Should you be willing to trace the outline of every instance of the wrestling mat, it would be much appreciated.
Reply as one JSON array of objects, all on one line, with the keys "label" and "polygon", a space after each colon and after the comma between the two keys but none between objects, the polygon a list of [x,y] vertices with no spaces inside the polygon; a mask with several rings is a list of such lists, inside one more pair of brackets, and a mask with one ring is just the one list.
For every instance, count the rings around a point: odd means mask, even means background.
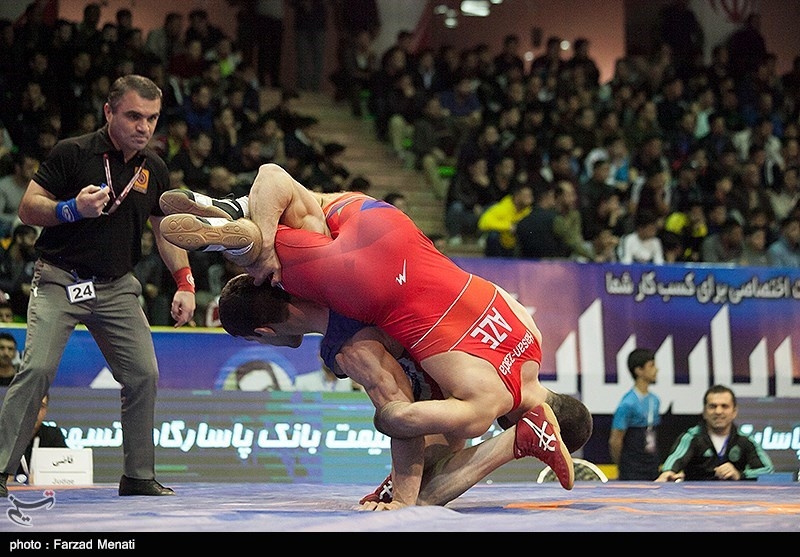
[{"label": "wrestling mat", "polygon": [[[394,532],[800,532],[800,482],[711,482],[655,483],[578,481],[572,491],[564,491],[556,482],[479,484],[445,507],[414,507],[391,512],[360,512],[354,509],[359,499],[373,488],[367,485],[216,483],[187,483],[171,485],[178,494],[172,497],[118,497],[116,483],[68,488],[11,487],[8,499],[0,501],[0,547],[5,539],[38,539],[35,533],[52,532],[62,537],[84,532],[131,533],[140,532]],[[50,544],[54,535],[43,537]]]}]

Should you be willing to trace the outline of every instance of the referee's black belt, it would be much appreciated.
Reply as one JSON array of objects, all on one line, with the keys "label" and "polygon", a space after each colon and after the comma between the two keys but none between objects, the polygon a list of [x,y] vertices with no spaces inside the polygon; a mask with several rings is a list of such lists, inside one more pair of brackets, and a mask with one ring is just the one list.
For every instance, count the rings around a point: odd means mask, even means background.
[{"label": "referee's black belt", "polygon": [[96,275],[84,267],[71,264],[67,262],[58,262],[44,257],[40,258],[45,262],[51,265],[59,268],[70,274],[78,281],[91,281],[97,284],[101,284],[113,282],[125,275],[114,276],[104,275]]}]

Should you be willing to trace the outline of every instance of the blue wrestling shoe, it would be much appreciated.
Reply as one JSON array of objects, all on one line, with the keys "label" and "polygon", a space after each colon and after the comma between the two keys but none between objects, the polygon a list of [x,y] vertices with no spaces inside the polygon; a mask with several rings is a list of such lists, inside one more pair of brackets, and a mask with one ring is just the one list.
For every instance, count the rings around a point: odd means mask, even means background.
[{"label": "blue wrestling shoe", "polygon": [[533,456],[548,465],[556,475],[564,489],[571,490],[574,485],[574,466],[571,456],[560,435],[560,427],[554,413],[548,404],[544,403],[527,412],[516,424],[514,448],[514,457],[518,459],[527,456]]},{"label": "blue wrestling shoe", "polygon": [[229,220],[236,220],[245,216],[244,210],[239,202],[233,199],[216,199],[203,194],[182,189],[173,189],[165,192],[160,196],[159,203],[161,208],[165,215],[180,214],[189,214],[203,217],[222,218]]}]

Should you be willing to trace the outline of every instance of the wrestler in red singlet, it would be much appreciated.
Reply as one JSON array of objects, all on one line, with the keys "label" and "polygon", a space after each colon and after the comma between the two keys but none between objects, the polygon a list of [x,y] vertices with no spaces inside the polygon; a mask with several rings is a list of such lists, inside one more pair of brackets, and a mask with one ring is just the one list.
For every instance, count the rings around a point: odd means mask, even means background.
[{"label": "wrestler in red singlet", "polygon": [[532,333],[518,318],[492,283],[464,271],[438,251],[407,215],[392,205],[357,193],[351,193],[322,208],[333,238],[311,232],[280,226],[276,235],[275,248],[281,262],[283,287],[291,294],[320,303],[346,316],[379,326],[404,346],[418,361],[443,352],[459,350],[491,362],[514,398],[514,409],[520,404],[520,369],[523,361],[534,360],[541,363],[541,348]]}]

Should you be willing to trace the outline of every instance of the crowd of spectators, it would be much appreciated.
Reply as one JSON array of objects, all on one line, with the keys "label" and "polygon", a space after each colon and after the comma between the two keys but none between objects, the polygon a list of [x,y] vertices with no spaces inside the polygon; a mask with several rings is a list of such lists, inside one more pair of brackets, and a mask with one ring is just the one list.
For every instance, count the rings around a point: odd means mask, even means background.
[{"label": "crowd of spectators", "polygon": [[[586,38],[576,38],[569,53],[562,50],[563,37],[549,37],[542,54],[525,64],[518,35],[508,34],[496,54],[486,43],[458,51],[448,44],[436,50],[409,51],[406,32],[384,53],[370,52],[368,35],[359,36],[339,73],[353,72],[338,97],[351,99],[353,115],[360,116],[366,102],[378,137],[408,165],[417,168],[435,196],[445,202],[445,222],[450,247],[471,239],[485,246],[485,255],[528,257],[573,258],[583,261],[663,262],[700,262],[800,266],[798,187],[800,108],[800,55],[789,72],[781,75],[760,31],[760,15],[754,13],[728,39],[714,46],[710,62],[702,60],[702,31],[685,7],[665,21],[662,40],[651,56],[629,56],[617,60],[612,79],[603,82]],[[509,201],[522,186],[533,188],[533,201],[523,208]],[[516,226],[524,219],[537,222],[521,225],[523,230],[537,230],[538,237],[520,238]],[[508,250],[516,234],[516,246],[539,243],[538,249]],[[487,209],[494,205],[490,228],[479,224]],[[576,202],[565,201],[574,189]]]},{"label": "crowd of spectators", "polygon": [[[576,38],[568,55],[560,37],[549,37],[542,53],[526,64],[517,35],[507,35],[496,53],[485,43],[459,50],[451,46],[414,51],[413,34],[403,31],[385,52],[374,52],[374,40],[380,24],[373,19],[352,27],[339,43],[339,65],[331,74],[335,99],[347,102],[354,117],[373,117],[376,137],[419,174],[445,206],[446,245],[454,246],[470,238],[485,243],[487,256],[569,258],[582,261],[661,262],[709,262],[800,267],[800,148],[800,55],[789,72],[778,76],[775,57],[767,50],[756,13],[732,39],[715,46],[710,62],[674,49],[666,38],[651,56],[619,58],[612,78],[604,83],[587,39]],[[304,185],[320,191],[367,190],[369,179],[353,175],[342,161],[343,145],[324,141],[316,118],[297,112],[298,93],[285,87],[276,103],[252,53],[242,54],[243,37],[229,37],[200,9],[166,14],[163,25],[146,33],[135,26],[135,12],[119,9],[114,22],[100,25],[101,3],[86,3],[81,21],[67,21],[41,11],[42,2],[33,2],[18,21],[0,20],[0,210],[2,289],[11,296],[16,319],[25,320],[26,288],[33,259],[30,227],[21,226],[16,216],[19,200],[37,167],[57,140],[94,130],[104,122],[103,107],[110,83],[118,76],[136,72],[154,80],[164,92],[162,114],[152,145],[169,165],[171,184],[218,196],[246,194],[259,165],[269,161],[281,165]],[[142,238],[144,258],[137,273],[145,288],[142,303],[153,325],[168,325],[172,282],[158,272],[158,255],[148,235]],[[191,254],[198,295],[197,325],[214,325],[214,299],[226,277],[236,272],[219,254]],[[760,56],[731,55],[744,42]]]}]

